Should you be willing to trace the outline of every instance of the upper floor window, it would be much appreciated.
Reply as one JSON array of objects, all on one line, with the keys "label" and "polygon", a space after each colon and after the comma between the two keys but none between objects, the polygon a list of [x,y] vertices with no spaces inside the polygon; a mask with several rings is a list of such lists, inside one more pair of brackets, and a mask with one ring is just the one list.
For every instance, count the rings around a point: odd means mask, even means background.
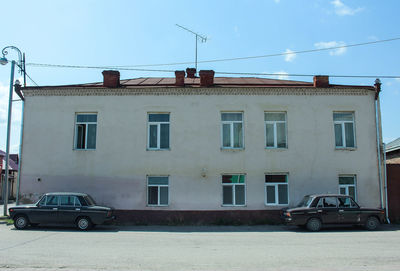
[{"label": "upper floor window", "polygon": [[222,131],[222,148],[243,148],[243,113],[221,113]]},{"label": "upper floor window", "polygon": [[333,115],[334,122],[335,138],[335,144],[336,148],[354,148],[355,146],[355,142],[354,119],[354,113],[352,112],[334,112]]},{"label": "upper floor window", "polygon": [[148,113],[148,149],[152,150],[169,149],[170,145],[169,141],[170,141],[170,113]]},{"label": "upper floor window", "polygon": [[264,117],[265,121],[266,137],[266,148],[287,148],[287,135],[286,116],[286,112],[265,112]]},{"label": "upper floor window", "polygon": [[349,175],[347,176],[339,176],[339,193],[343,195],[350,195],[355,201],[356,199],[356,176],[354,175]]},{"label": "upper floor window", "polygon": [[287,176],[286,174],[268,174],[266,175],[265,176],[265,204],[268,205],[287,205],[289,201],[288,187]]},{"label": "upper floor window", "polygon": [[97,120],[97,114],[78,113],[80,114],[76,114],[75,135],[75,149],[96,149],[96,142]]},{"label": "upper floor window", "polygon": [[223,205],[226,205],[241,206],[245,205],[245,175],[240,174],[242,175],[223,175],[222,177],[223,195]]}]

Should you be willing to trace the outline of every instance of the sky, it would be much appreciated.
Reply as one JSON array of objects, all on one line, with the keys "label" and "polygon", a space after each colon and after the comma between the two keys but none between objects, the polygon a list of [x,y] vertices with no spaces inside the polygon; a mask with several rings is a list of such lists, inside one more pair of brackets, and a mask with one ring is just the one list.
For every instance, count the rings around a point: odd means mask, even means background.
[{"label": "sky", "polygon": [[[209,69],[216,71],[216,76],[225,76],[217,72],[237,72],[278,74],[264,77],[312,82],[312,77],[294,77],[289,74],[330,75],[391,75],[400,76],[400,40],[382,43],[317,52],[240,60],[200,63],[202,61],[275,54],[354,44],[400,37],[399,20],[400,1],[394,0],[263,0],[204,0],[200,1],[180,0],[112,1],[98,0],[34,1],[2,0],[0,49],[10,45],[16,46],[26,54],[26,69],[29,76],[40,86],[96,82],[102,81],[101,69],[79,69],[40,67],[32,64],[51,64],[93,66],[136,66],[132,68],[164,71],[120,70],[122,79],[142,77],[174,77],[173,71],[194,67],[195,49],[195,36],[175,25],[181,25],[207,37],[207,42],[198,42],[198,70]],[[382,79],[381,103],[383,138],[386,143],[400,137],[399,103],[400,95],[400,79]],[[0,66],[0,149],[5,150],[6,140],[6,128],[11,65]],[[17,153],[20,139],[21,115],[21,101],[13,101],[11,140],[11,153]],[[329,78],[332,84],[373,85],[376,78]],[[18,60],[17,54],[12,49],[6,57],[10,60]],[[191,64],[182,64],[158,66],[137,66],[140,65],[181,63],[192,62]],[[32,81],[27,80],[27,85],[34,85]],[[22,82],[21,74],[15,76]]]}]

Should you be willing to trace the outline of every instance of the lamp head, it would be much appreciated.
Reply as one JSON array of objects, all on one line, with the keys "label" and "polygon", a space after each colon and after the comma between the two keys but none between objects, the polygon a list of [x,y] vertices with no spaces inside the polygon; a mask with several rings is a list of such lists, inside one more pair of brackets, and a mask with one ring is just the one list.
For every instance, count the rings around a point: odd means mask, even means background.
[{"label": "lamp head", "polygon": [[0,64],[2,65],[6,65],[8,62],[7,58],[5,58],[4,55],[1,59],[0,57]]},{"label": "lamp head", "polygon": [[15,81],[15,85],[21,85],[20,81],[18,79]]}]

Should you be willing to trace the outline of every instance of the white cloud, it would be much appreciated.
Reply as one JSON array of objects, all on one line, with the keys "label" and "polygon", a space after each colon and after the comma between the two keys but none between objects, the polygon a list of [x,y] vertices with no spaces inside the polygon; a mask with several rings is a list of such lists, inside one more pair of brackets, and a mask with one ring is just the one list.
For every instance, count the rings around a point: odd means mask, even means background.
[{"label": "white cloud", "polygon": [[345,47],[341,47],[339,46],[345,46],[346,44],[345,42],[339,41],[341,42],[334,41],[331,41],[327,42],[319,42],[314,44],[314,45],[317,49],[321,49],[335,47],[340,47],[340,48],[334,49],[333,49],[330,51],[329,52],[330,55],[335,56],[341,55],[345,53],[347,50],[347,48]]},{"label": "white cloud", "polygon": [[280,80],[288,80],[289,78],[288,73],[282,70],[280,71],[272,73],[276,75],[272,77],[279,79]]},{"label": "white cloud", "polygon": [[[7,124],[8,113],[9,91],[9,86],[0,82],[0,126],[4,126],[4,128]],[[13,102],[12,109],[12,123],[19,123],[21,120],[21,105],[20,107],[21,102]],[[14,92],[13,97],[14,100],[20,99],[19,98]],[[20,80],[21,82],[21,78],[17,78]]]},{"label": "white cloud", "polygon": [[295,59],[297,55],[294,53],[295,52],[289,49],[286,49],[285,53],[286,53],[285,57],[285,61],[287,62],[291,62]]},{"label": "white cloud", "polygon": [[335,13],[340,16],[353,15],[363,10],[365,8],[359,7],[355,8],[351,8],[343,3],[341,0],[334,0],[330,3],[334,6],[335,9]]},{"label": "white cloud", "polygon": [[274,0],[275,3],[280,3],[281,0]]}]

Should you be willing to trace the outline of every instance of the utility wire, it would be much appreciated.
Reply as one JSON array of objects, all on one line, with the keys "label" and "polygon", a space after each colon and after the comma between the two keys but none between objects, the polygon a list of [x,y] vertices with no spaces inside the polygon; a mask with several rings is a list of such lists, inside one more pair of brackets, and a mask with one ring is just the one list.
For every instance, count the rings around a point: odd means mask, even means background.
[{"label": "utility wire", "polygon": [[[264,58],[280,56],[308,53],[346,48],[360,46],[368,45],[393,41],[400,40],[400,37],[396,37],[390,39],[380,40],[368,42],[358,43],[346,45],[336,46],[324,48],[312,49],[299,51],[279,53],[263,55],[231,58],[219,59],[208,60],[198,61],[198,63],[207,63],[218,62],[231,61],[251,59]],[[70,68],[74,67],[79,68],[92,68],[96,69],[113,68],[117,68],[122,70],[122,68],[142,67],[159,66],[167,66],[188,64],[192,64],[195,62],[178,62],[174,63],[154,64],[129,65],[121,66],[78,66],[60,65],[46,64],[32,63],[28,63],[25,65],[36,66],[51,66],[66,67]],[[142,70],[145,71],[150,71],[148,70]]]},{"label": "utility wire", "polygon": [[21,70],[28,78],[32,82],[37,86],[39,86],[29,75],[23,67],[22,67],[18,64],[16,64]]}]

